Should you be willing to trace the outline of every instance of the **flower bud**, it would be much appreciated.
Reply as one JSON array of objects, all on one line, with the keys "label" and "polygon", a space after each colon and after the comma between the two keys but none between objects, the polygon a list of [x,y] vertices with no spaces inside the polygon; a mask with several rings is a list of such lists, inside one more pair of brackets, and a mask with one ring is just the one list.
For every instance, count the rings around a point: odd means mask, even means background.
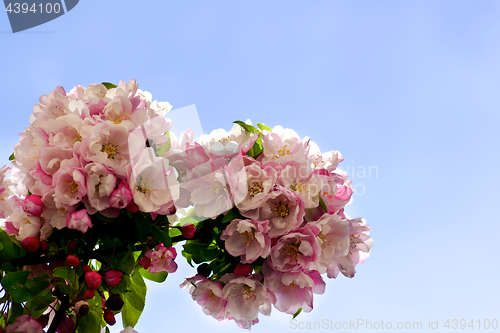
[{"label": "flower bud", "polygon": [[132,200],[126,207],[127,210],[132,213],[135,213],[140,210],[139,209],[138,205]]},{"label": "flower bud", "polygon": [[116,270],[108,270],[110,271],[106,271],[104,275],[104,278],[107,284],[108,284],[112,287],[115,287],[119,285],[121,281],[123,276],[123,272]]},{"label": "flower bud", "polygon": [[31,236],[29,237],[24,238],[21,243],[23,247],[23,248],[29,252],[33,252],[39,249],[41,245],[40,242],[39,238]]},{"label": "flower bud", "polygon": [[101,281],[102,277],[98,272],[94,271],[93,271],[85,274],[85,281],[87,285],[90,289],[98,289],[101,284]]},{"label": "flower bud", "polygon": [[49,243],[46,241],[41,241],[40,244],[41,244],[41,248],[45,251],[47,251],[49,248]]},{"label": "flower bud", "polygon": [[182,225],[181,230],[182,234],[184,237],[189,239],[194,237],[194,236],[196,229],[195,225],[193,224],[187,224],[183,226]]},{"label": "flower bud", "polygon": [[197,273],[208,278],[210,275],[212,271],[210,267],[209,268],[207,263],[203,263],[197,267]]},{"label": "flower bud", "polygon": [[124,302],[120,294],[111,294],[105,302],[105,307],[111,310],[116,311],[120,311],[122,308],[124,304]]},{"label": "flower bud", "polygon": [[235,268],[234,273],[235,275],[240,276],[247,276],[251,274],[253,270],[252,266],[248,264],[246,264],[238,263]]},{"label": "flower bud", "polygon": [[75,248],[76,244],[75,240],[70,240],[67,245],[68,249],[68,250],[70,253],[73,252],[74,248]]},{"label": "flower bud", "polygon": [[82,268],[83,273],[85,274],[92,271],[92,268],[88,265],[84,265]]},{"label": "flower bud", "polygon": [[80,265],[80,261],[76,256],[72,255],[68,255],[66,259],[66,264],[71,267],[75,267],[75,268],[79,266]]},{"label": "flower bud", "polygon": [[32,195],[27,196],[24,200],[22,204],[23,211],[37,217],[41,215],[44,205],[42,201],[40,196],[32,194]]},{"label": "flower bud", "polygon": [[64,316],[58,326],[56,331],[59,333],[72,333],[75,329],[75,322],[73,318],[72,317]]},{"label": "flower bud", "polygon": [[43,327],[41,328],[43,328],[47,326],[49,321],[49,314],[44,314],[46,315],[42,315],[35,320]]},{"label": "flower bud", "polygon": [[87,289],[84,294],[83,297],[84,300],[91,299],[93,299],[95,296],[95,290],[91,289]]},{"label": "flower bud", "polygon": [[147,270],[150,267],[151,263],[151,259],[146,257],[141,257],[139,260],[139,265],[145,269]]},{"label": "flower bud", "polygon": [[75,305],[75,311],[79,317],[84,317],[88,315],[90,309],[89,305],[86,301],[82,300],[80,301],[78,301]]},{"label": "flower bud", "polygon": [[107,309],[105,309],[104,312],[103,317],[107,324],[111,326],[113,326],[116,322],[116,320],[112,311]]}]

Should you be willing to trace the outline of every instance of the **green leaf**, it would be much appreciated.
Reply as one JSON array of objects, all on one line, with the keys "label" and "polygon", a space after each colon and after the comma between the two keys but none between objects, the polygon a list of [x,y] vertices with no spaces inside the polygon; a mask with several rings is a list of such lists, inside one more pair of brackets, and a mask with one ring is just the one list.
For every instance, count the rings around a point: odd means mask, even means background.
[{"label": "green leaf", "polygon": [[30,297],[30,291],[25,285],[29,275],[29,271],[18,271],[16,272],[9,272],[2,278],[1,282],[3,286],[9,293],[14,299],[16,301],[20,303],[27,301]]},{"label": "green leaf", "polygon": [[262,135],[260,132],[258,138],[251,149],[246,153],[248,156],[256,158],[259,155],[263,152],[262,139]]},{"label": "green leaf", "polygon": [[12,259],[16,259],[23,256],[27,253],[24,249],[20,248],[4,230],[0,228],[0,242],[3,247],[0,253],[0,261],[7,261]]},{"label": "green leaf", "polygon": [[8,317],[7,322],[11,324],[13,324],[16,320],[16,318],[24,314],[24,310],[22,305],[20,303],[16,302],[12,302],[11,308],[10,308]]},{"label": "green leaf", "polygon": [[291,319],[294,319],[301,313],[302,309],[303,308],[299,308],[295,314],[293,314],[293,318]]},{"label": "green leaf", "polygon": [[72,268],[67,266],[62,266],[64,267],[58,267],[54,268],[52,276],[62,278],[68,282],[70,286],[77,290],[79,287],[75,269]]},{"label": "green leaf", "polygon": [[244,123],[246,122],[240,121],[234,121],[233,123],[237,124],[244,128],[247,131],[251,133],[259,132],[254,126]]},{"label": "green leaf", "polygon": [[135,259],[133,254],[130,250],[129,252],[121,253],[116,253],[112,256],[111,256],[104,257],[104,260],[109,261],[112,257],[112,261],[110,263],[110,269],[113,269],[122,271],[128,275],[132,273],[135,267]]},{"label": "green leaf", "polygon": [[161,157],[162,157],[166,154],[165,153],[169,151],[171,147],[171,137],[169,132],[167,132],[163,134],[169,138],[169,139],[166,143],[162,145],[156,146],[155,147],[156,156]]},{"label": "green leaf", "polygon": [[328,212],[328,211],[327,207],[325,203],[321,197],[320,195],[319,199],[319,203],[320,205],[327,214]]},{"label": "green leaf", "polygon": [[117,87],[117,85],[107,82],[102,82],[103,85],[109,90]]},{"label": "green leaf", "polygon": [[164,244],[164,247],[168,248],[169,247],[172,245],[172,241],[168,234],[168,232],[160,229],[156,227],[153,227],[152,230],[152,234],[156,237],[159,242]]},{"label": "green leaf", "polygon": [[263,124],[259,123],[257,123],[257,126],[260,128],[258,129],[264,130],[271,131],[273,130],[269,127]]},{"label": "green leaf", "polygon": [[30,313],[35,319],[42,315],[44,311],[48,308],[48,305],[52,303],[56,299],[51,293],[51,289],[47,289],[36,295],[34,295],[31,299],[26,302],[26,306]]},{"label": "green leaf", "polygon": [[9,158],[9,161],[13,161],[15,158],[14,153],[12,153]]},{"label": "green leaf", "polygon": [[133,213],[133,218],[138,234],[139,240],[144,240],[152,231],[151,225],[149,222],[142,213],[135,213],[134,215]]},{"label": "green leaf", "polygon": [[144,308],[147,288],[145,284],[142,276],[137,269],[132,276],[130,286],[130,292],[124,294],[123,297],[124,305],[122,309],[122,319],[124,327],[130,326],[134,327],[137,323]]},{"label": "green leaf", "polygon": [[168,276],[168,272],[159,272],[155,274],[153,273],[151,273],[143,268],[140,268],[139,271],[142,276],[147,279],[152,281],[160,283],[165,281]]},{"label": "green leaf", "polygon": [[96,311],[92,310],[90,310],[87,316],[79,318],[77,325],[77,332],[81,333],[94,332],[100,332],[101,326],[100,327],[102,314],[101,317]]},{"label": "green leaf", "polygon": [[213,247],[211,248],[202,248],[201,247],[200,252],[206,260],[207,261],[211,261],[215,259],[219,256],[220,251],[217,248]]},{"label": "green leaf", "polygon": [[50,278],[47,274],[43,274],[33,279],[28,279],[25,284],[25,285],[29,290],[31,295],[34,296],[38,295],[40,293],[46,289],[50,284]]},{"label": "green leaf", "polygon": [[223,218],[222,221],[222,223],[227,223],[232,221],[235,219],[245,219],[240,213],[237,207],[234,207],[230,209]]},{"label": "green leaf", "polygon": [[1,265],[0,269],[4,271],[13,272],[17,271],[17,270],[12,264],[8,263],[5,263]]},{"label": "green leaf", "polygon": [[190,266],[194,268],[192,257],[192,255],[183,250],[182,249],[181,253],[186,259],[186,260]]},{"label": "green leaf", "polygon": [[179,236],[183,235],[182,234],[181,230],[177,228],[170,228],[169,231],[169,237],[171,238]]}]

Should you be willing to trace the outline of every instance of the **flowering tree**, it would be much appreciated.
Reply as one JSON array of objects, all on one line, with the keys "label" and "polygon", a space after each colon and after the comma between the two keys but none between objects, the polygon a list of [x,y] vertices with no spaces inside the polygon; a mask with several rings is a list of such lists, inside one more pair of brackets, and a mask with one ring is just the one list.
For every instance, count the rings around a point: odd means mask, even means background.
[{"label": "flowering tree", "polygon": [[346,173],[336,167],[343,159],[337,150],[322,154],[317,146],[307,138],[300,138],[293,130],[237,121],[229,132],[220,129],[193,141],[193,131],[188,129],[178,138],[170,131],[171,121],[162,116],[171,109],[170,104],[152,101],[149,93],[139,90],[135,80],[117,86],[107,83],[76,87],[68,93],[61,87],[41,98],[11,158],[12,166],[0,168],[0,217],[3,221],[0,233],[1,332],[99,332],[115,324],[115,315],[120,312],[128,333],[137,322],[145,305],[146,289],[144,279],[161,282],[177,269],[175,243],[184,242],[182,254],[197,272],[182,284],[206,313],[218,320],[234,320],[238,326],[248,329],[257,322],[259,313],[269,315],[273,306],[278,310],[296,316],[301,311],[310,312],[313,307],[313,294],[322,294],[326,288],[323,277],[336,278],[339,273],[353,278],[356,265],[367,259],[373,242],[368,235],[370,230],[363,219],[350,219],[343,212],[353,193]]}]

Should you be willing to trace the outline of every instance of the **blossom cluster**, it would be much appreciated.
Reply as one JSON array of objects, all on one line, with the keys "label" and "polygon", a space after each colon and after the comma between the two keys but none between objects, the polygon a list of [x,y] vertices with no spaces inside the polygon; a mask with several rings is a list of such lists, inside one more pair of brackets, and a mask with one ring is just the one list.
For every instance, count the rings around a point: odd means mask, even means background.
[{"label": "blossom cluster", "polygon": [[[26,312],[19,312],[17,318],[10,316],[6,330],[42,332],[46,325],[56,326],[59,333],[90,331],[101,327],[102,319],[109,325],[115,324],[115,316],[125,305],[124,326],[135,326],[144,305],[146,290],[143,277],[160,283],[177,269],[175,243],[185,241],[182,254],[191,265],[198,264],[198,274],[186,278],[183,287],[191,286],[190,294],[206,313],[218,320],[234,320],[240,327],[249,329],[258,322],[259,313],[269,315],[273,308],[292,315],[313,310],[313,295],[325,292],[325,278],[336,278],[340,273],[351,278],[357,273],[355,267],[368,258],[373,242],[364,218],[351,219],[343,212],[353,193],[348,175],[337,166],[344,159],[338,151],[321,152],[318,146],[307,137],[302,138],[294,130],[236,121],[230,132],[220,129],[195,140],[192,129],[187,129],[177,138],[171,131],[171,121],[163,116],[172,109],[170,104],[155,101],[132,80],[127,83],[78,86],[67,92],[59,86],[35,106],[30,122],[14,149],[11,168],[0,168],[0,219],[4,219],[0,238],[10,241],[0,249],[1,267],[2,285],[13,301],[20,304],[35,296],[44,300],[41,304],[26,302]],[[45,287],[36,292],[27,288],[35,282]],[[24,266],[22,260],[27,258],[36,264]],[[61,323],[50,324],[55,316]]]},{"label": "blossom cluster", "polygon": [[[93,84],[88,87],[77,86],[67,93],[62,87],[58,87],[48,95],[44,95],[34,107],[29,127],[23,132],[11,158],[11,167],[4,166],[0,170],[0,214],[2,232],[7,234],[28,253],[30,257],[44,263],[18,268],[30,272],[30,279],[39,279],[48,284],[58,273],[54,270],[65,263],[45,261],[43,257],[66,256],[65,274],[76,274],[83,284],[80,290],[59,292],[57,282],[51,285],[53,297],[46,300],[47,317],[51,308],[61,307],[63,296],[71,295],[70,307],[75,309],[78,301],[110,298],[114,292],[121,298],[129,289],[129,281],[121,277],[131,275],[133,266],[120,267],[117,259],[91,266],[89,259],[96,248],[103,250],[112,245],[142,245],[146,248],[138,253],[141,261],[151,274],[162,272],[173,272],[177,269],[175,248],[158,241],[154,244],[141,239],[133,238],[127,242],[119,237],[103,233],[110,229],[118,229],[138,214],[149,214],[151,219],[175,213],[174,202],[167,187],[160,189],[143,178],[135,176],[134,171],[149,166],[148,154],[156,155],[156,149],[171,143],[167,135],[172,123],[162,116],[172,108],[169,103],[152,101],[150,93],[139,90],[136,80],[127,83],[121,81],[118,86],[110,84]],[[114,324],[114,315],[122,307],[104,306],[92,307],[110,325]],[[64,316],[60,326],[65,322],[71,322],[67,329],[59,327],[57,332],[73,332],[79,316]],[[21,316],[19,322],[7,330],[23,331],[19,327],[31,326],[34,321]],[[7,256],[19,253],[17,249],[13,252],[1,253],[2,263],[20,258]],[[13,269],[9,272],[0,271],[0,276],[15,276]],[[173,173],[173,167],[168,165],[162,171]],[[162,182],[169,175],[159,173]],[[26,295],[20,295],[18,299],[31,295],[26,287]],[[90,265],[80,265],[80,258]],[[63,289],[67,282],[62,280]]]},{"label": "blossom cluster", "polygon": [[[222,275],[198,274],[185,280],[183,287],[191,286],[190,294],[203,308],[204,312],[219,320],[233,319],[239,326],[248,329],[258,321],[258,312],[269,316],[272,305],[280,311],[293,315],[299,311],[310,312],[313,307],[313,294],[321,294],[325,291],[324,273],[329,278],[335,278],[339,273],[352,278],[355,273],[355,266],[367,260],[373,241],[369,236],[369,228],[363,219],[349,219],[344,212],[344,207],[350,201],[353,191],[346,173],[337,167],[343,159],[339,152],[333,151],[322,154],[317,145],[306,138],[299,137],[295,131],[277,126],[272,129],[260,124],[260,132],[248,120],[246,124],[236,124],[231,131],[217,130],[200,138],[199,145],[188,147],[187,151],[193,151],[187,163],[198,163],[193,169],[201,168],[204,164],[221,165],[219,170],[201,179],[196,179],[196,186],[190,185],[195,190],[186,191],[188,198],[183,200],[193,206],[197,215],[213,218],[235,213],[241,216],[225,223],[219,237],[223,242],[223,250],[238,261],[235,271]],[[257,150],[249,153],[250,146]],[[233,206],[237,207],[226,213]]]}]

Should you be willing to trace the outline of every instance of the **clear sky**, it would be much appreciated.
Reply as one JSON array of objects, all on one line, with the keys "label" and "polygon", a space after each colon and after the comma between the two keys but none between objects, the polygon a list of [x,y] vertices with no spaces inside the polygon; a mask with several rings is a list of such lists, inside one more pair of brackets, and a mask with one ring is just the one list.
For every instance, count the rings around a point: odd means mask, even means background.
[{"label": "clear sky", "polygon": [[[232,120],[247,120],[292,128],[302,136],[310,136],[324,151],[338,149],[346,159],[340,164],[348,172],[357,192],[347,210],[351,217],[366,217],[375,241],[370,259],[359,267],[355,277],[327,281],[326,294],[315,297],[315,310],[297,317],[300,322],[366,320],[376,323],[422,322],[426,332],[430,321],[438,321],[439,331],[454,331],[443,326],[447,319],[473,321],[478,332],[478,320],[500,320],[498,189],[500,184],[500,1],[318,1],[238,1],[154,1],[82,0],[73,10],[52,22],[12,35],[6,14],[0,14],[0,68],[1,134],[0,156],[6,164],[19,135],[29,124],[29,117],[39,97],[62,85],[68,90],[77,85],[136,79],[141,89],[151,92],[154,99],[170,102],[176,109],[195,103],[205,133],[217,128],[230,129]],[[140,333],[177,331],[224,332],[239,331],[234,322],[220,323],[207,316],[178,284],[194,271],[179,257],[180,268],[161,285],[149,284],[146,309],[136,328]],[[255,332],[295,332],[288,316],[274,310],[271,317],[260,316],[260,323],[251,329]],[[119,332],[120,321],[111,332]]]}]

